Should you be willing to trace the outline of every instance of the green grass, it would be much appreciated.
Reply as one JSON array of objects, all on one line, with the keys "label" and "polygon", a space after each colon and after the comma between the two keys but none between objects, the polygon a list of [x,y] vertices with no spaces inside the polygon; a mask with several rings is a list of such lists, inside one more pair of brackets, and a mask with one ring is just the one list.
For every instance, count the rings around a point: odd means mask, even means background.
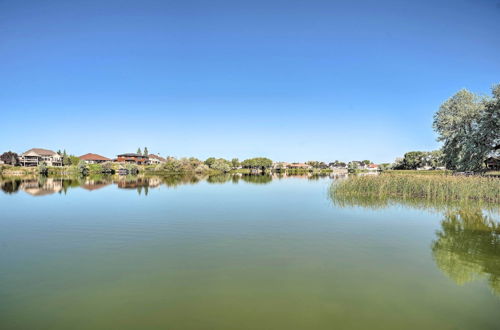
[{"label": "green grass", "polygon": [[330,192],[333,201],[340,204],[349,205],[362,205],[383,206],[393,202],[418,203],[438,206],[440,204],[465,203],[475,202],[500,205],[500,178],[450,176],[442,175],[438,176],[422,175],[416,175],[383,174],[376,176],[351,176],[344,180],[339,180],[332,184]]}]

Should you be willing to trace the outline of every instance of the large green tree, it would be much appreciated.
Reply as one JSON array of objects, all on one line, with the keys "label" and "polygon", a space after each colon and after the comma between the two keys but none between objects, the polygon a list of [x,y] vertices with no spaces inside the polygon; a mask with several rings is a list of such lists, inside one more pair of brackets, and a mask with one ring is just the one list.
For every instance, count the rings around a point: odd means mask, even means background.
[{"label": "large green tree", "polygon": [[486,156],[492,149],[481,137],[487,134],[499,134],[494,132],[483,132],[481,129],[483,120],[487,122],[486,126],[490,126],[490,118],[485,117],[485,110],[489,101],[467,90],[463,89],[458,92],[442,104],[434,117],[433,127],[439,135],[438,140],[443,142],[443,160],[447,168],[460,171],[479,170],[483,167]]}]

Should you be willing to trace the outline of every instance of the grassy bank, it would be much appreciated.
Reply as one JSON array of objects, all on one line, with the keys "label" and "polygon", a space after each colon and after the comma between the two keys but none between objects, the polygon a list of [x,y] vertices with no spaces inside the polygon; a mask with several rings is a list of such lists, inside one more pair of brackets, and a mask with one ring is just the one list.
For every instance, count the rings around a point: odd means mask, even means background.
[{"label": "grassy bank", "polygon": [[452,175],[454,171],[448,170],[426,170],[422,171],[416,170],[388,170],[383,172],[384,174],[403,175],[418,175],[435,176]]},{"label": "grassy bank", "polygon": [[442,175],[437,176],[423,175],[413,175],[384,174],[377,176],[352,176],[344,180],[340,180],[331,185],[331,194],[333,201],[349,203],[370,203],[396,201],[408,201],[438,203],[463,202],[475,201],[496,204],[500,204],[500,180],[496,178],[478,177],[461,177]]}]

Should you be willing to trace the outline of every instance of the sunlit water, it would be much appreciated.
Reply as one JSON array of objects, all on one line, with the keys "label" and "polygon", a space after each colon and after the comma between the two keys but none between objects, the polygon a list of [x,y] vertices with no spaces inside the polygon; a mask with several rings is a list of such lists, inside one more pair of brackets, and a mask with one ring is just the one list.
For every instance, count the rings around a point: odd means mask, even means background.
[{"label": "sunlit water", "polygon": [[337,206],[329,197],[330,178],[296,178],[244,177],[117,179],[3,181],[0,196],[0,329],[350,329],[500,329],[500,232],[497,213],[477,210],[438,211],[395,205],[377,209],[358,206]]}]

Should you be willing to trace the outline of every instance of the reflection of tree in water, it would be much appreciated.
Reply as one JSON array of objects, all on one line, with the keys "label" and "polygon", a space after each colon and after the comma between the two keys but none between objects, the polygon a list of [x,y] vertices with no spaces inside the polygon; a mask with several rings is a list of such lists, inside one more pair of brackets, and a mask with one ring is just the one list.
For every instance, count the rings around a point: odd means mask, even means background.
[{"label": "reflection of tree in water", "polygon": [[0,180],[0,186],[3,192],[7,193],[8,194],[16,193],[20,188],[22,181],[23,180],[17,179],[13,179],[9,180],[4,180],[6,181]]},{"label": "reflection of tree in water", "polygon": [[461,285],[471,281],[482,275],[488,277],[489,285],[496,294],[500,296],[500,224],[495,221],[490,217],[484,215],[480,209],[461,209],[461,210],[447,212],[441,224],[441,231],[437,232],[437,238],[432,244],[432,250],[434,258],[438,267],[458,284]]},{"label": "reflection of tree in water", "polygon": [[272,176],[267,174],[262,175],[258,175],[246,174],[241,177],[242,180],[249,183],[258,184],[267,184],[271,182],[272,180]]},{"label": "reflection of tree in water", "polygon": [[221,174],[213,175],[209,176],[206,181],[211,184],[221,184],[229,181],[232,179],[232,175],[227,173],[223,174]]}]

